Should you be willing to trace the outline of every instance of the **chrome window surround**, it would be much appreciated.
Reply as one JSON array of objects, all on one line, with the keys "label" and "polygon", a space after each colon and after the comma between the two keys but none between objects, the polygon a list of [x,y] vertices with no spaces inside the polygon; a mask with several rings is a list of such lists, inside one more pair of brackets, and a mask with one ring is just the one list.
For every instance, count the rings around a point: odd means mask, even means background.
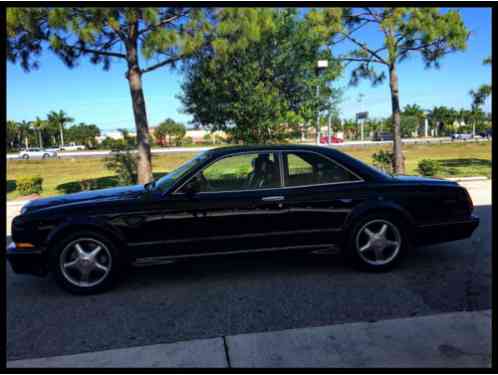
[{"label": "chrome window surround", "polygon": [[[173,191],[172,195],[184,195],[185,193],[178,192],[181,189],[201,172],[212,164],[224,158],[246,154],[261,153],[271,153],[276,154],[279,160],[279,163],[281,187],[234,190],[205,192],[200,192],[200,194],[236,193],[240,192],[257,191],[262,191],[282,189],[291,189],[307,187],[337,185],[341,184],[360,183],[365,181],[363,178],[343,165],[327,156],[315,151],[302,149],[288,150],[284,149],[253,151],[242,151],[220,156],[210,162],[200,170],[198,171]],[[326,183],[305,185],[291,186],[285,186],[284,180],[283,159],[283,153],[296,153],[301,152],[313,153],[325,158],[351,173],[353,175],[358,178],[358,180]]]}]

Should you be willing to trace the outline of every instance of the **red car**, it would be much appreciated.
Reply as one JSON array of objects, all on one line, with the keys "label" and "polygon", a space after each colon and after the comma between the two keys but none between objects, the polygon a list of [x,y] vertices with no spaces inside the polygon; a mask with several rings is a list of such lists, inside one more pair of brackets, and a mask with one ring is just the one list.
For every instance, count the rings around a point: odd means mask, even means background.
[{"label": "red car", "polygon": [[[336,137],[338,136],[333,135],[332,137],[331,135],[331,141],[330,143],[343,143],[344,141],[343,139]],[[328,138],[329,137],[325,135],[320,137],[320,143],[323,144],[328,144],[329,142]]]}]

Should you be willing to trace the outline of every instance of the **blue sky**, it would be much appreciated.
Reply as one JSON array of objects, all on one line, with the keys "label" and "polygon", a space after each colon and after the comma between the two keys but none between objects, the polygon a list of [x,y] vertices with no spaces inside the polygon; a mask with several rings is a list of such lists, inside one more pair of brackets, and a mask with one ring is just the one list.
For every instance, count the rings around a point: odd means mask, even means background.
[{"label": "blue sky", "polygon": [[[128,84],[124,76],[126,65],[118,61],[111,66],[111,70],[107,72],[87,61],[83,61],[74,69],[68,69],[50,52],[46,51],[41,58],[40,69],[27,73],[11,63],[7,63],[7,119],[16,121],[31,120],[38,116],[44,118],[49,111],[62,109],[78,122],[94,123],[104,130],[123,128],[135,129]],[[491,8],[462,8],[461,13],[468,28],[473,32],[466,51],[448,55],[441,60],[441,69],[425,69],[419,56],[413,56],[400,64],[398,69],[401,105],[417,103],[424,108],[443,105],[459,108],[470,108],[471,99],[468,92],[482,84],[491,82],[491,66],[482,66],[482,60],[491,54]],[[191,116],[181,113],[181,104],[176,97],[181,91],[182,75],[177,71],[165,68],[145,74],[143,78],[149,124],[153,126],[168,117],[187,123]],[[354,87],[348,87],[348,68],[343,77],[333,85],[344,88],[343,101],[340,107],[341,117],[352,118],[357,111],[369,111],[371,117],[384,117],[389,115],[391,110],[388,82],[373,88],[367,80]],[[370,42],[378,42],[375,32],[356,35]],[[489,112],[491,107],[489,99],[484,109]],[[363,97],[360,104],[358,100],[361,93]]]}]

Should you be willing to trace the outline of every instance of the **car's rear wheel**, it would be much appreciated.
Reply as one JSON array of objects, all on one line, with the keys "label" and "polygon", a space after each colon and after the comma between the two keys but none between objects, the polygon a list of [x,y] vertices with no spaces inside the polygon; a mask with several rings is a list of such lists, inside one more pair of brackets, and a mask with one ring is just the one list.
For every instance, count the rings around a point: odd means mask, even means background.
[{"label": "car's rear wheel", "polygon": [[42,158],[45,159],[49,157],[49,154],[45,153],[45,155],[44,153]]},{"label": "car's rear wheel", "polygon": [[29,155],[27,154],[25,154],[21,157],[26,160],[29,159]]},{"label": "car's rear wheel", "polygon": [[362,269],[370,271],[384,271],[392,268],[402,259],[408,247],[408,240],[406,232],[397,217],[389,215],[369,215],[354,226],[349,237],[349,247],[348,255],[354,265]]},{"label": "car's rear wheel", "polygon": [[68,236],[63,239],[58,246],[53,249],[50,262],[55,278],[59,285],[70,292],[78,294],[90,294],[104,291],[110,288],[116,280],[121,266],[121,259],[115,246],[109,239],[96,232],[90,231],[82,231]]}]

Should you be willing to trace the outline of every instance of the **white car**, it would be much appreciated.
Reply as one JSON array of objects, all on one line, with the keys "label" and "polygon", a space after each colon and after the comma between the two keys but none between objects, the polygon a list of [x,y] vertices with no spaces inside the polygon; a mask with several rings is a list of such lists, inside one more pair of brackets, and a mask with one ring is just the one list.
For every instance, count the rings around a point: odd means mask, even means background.
[{"label": "white car", "polygon": [[45,159],[51,157],[57,157],[57,151],[53,150],[54,149],[34,148],[28,148],[23,150],[19,153],[19,157],[26,160],[29,159],[34,159],[38,158]]},{"label": "white car", "polygon": [[64,146],[59,149],[62,151],[74,151],[85,150],[86,147],[83,145],[78,145],[74,143],[70,143],[70,144]]},{"label": "white car", "polygon": [[469,133],[453,133],[451,137],[452,140],[469,140],[473,138],[473,135]]}]

